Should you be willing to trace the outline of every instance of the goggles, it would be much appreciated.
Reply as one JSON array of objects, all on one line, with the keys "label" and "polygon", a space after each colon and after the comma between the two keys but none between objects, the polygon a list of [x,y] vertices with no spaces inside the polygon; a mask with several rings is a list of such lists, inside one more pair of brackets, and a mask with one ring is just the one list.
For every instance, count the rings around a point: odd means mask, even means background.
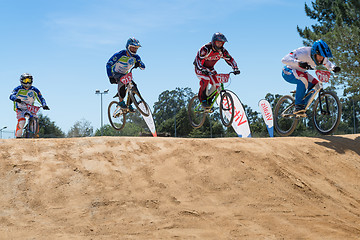
[{"label": "goggles", "polygon": [[21,81],[24,83],[32,83],[32,78],[26,78]]}]

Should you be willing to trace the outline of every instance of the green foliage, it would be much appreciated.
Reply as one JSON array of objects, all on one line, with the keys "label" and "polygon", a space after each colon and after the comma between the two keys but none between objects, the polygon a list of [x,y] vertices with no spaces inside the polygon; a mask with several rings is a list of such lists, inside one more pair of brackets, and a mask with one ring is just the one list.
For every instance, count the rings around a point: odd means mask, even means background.
[{"label": "green foliage", "polygon": [[303,29],[297,28],[300,36],[305,39],[304,44],[309,46],[316,40],[322,38],[328,43],[331,48],[336,63],[342,68],[342,71],[337,78],[332,78],[331,81],[337,84],[341,84],[344,89],[344,95],[353,95],[359,102],[360,90],[360,5],[360,0],[317,0],[312,2],[312,9],[305,2],[305,11],[308,16],[318,22],[310,27],[312,28],[306,27]]},{"label": "green foliage", "polygon": [[76,122],[75,123],[71,128],[67,134],[67,137],[89,137],[93,135],[93,127],[92,127],[90,122],[84,119],[81,120]]},{"label": "green foliage", "polygon": [[40,114],[38,115],[39,123],[39,128],[40,126],[39,133],[39,137],[42,138],[61,138],[65,136],[64,132],[57,126],[56,126],[54,121],[51,121],[49,117],[42,114]]},{"label": "green foliage", "polygon": [[187,107],[187,104],[189,100],[194,94],[191,90],[191,88],[175,88],[177,89],[171,91],[167,90],[163,92],[159,95],[158,101],[154,103],[154,112],[153,116],[155,121],[156,126],[161,125],[161,123],[165,121],[170,118],[173,118],[182,108]]}]

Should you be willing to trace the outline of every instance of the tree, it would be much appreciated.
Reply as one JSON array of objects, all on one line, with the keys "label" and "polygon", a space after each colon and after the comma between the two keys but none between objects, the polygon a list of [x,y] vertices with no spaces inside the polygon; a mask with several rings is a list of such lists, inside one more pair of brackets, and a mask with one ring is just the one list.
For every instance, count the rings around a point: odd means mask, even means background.
[{"label": "tree", "polygon": [[49,117],[42,114],[40,114],[38,115],[39,123],[39,128],[40,126],[39,133],[39,137],[42,138],[61,138],[65,136],[65,134],[59,127],[55,125],[55,122],[51,121]]},{"label": "tree", "polygon": [[154,103],[154,118],[157,125],[159,125],[166,120],[170,118],[172,118],[179,112],[181,108],[187,107],[187,103],[188,103],[190,98],[194,96],[194,94],[191,89],[192,88],[175,88],[177,89],[171,91],[167,90],[163,92],[159,95],[158,101]]},{"label": "tree", "polygon": [[89,137],[93,135],[93,127],[92,127],[90,122],[84,119],[81,120],[76,122],[74,122],[76,123],[72,126],[67,135],[67,137]]},{"label": "tree", "polygon": [[163,92],[159,95],[158,101],[154,103],[154,120],[159,132],[164,132],[168,133],[172,136],[175,136],[175,117],[176,119],[176,128],[177,136],[184,136],[188,134],[192,130],[187,116],[187,105],[190,98],[194,96],[194,94],[190,88],[177,88],[171,91],[167,90]]},{"label": "tree", "polygon": [[305,39],[304,44],[309,46],[316,40],[322,38],[328,43],[332,50],[335,60],[342,69],[342,71],[337,78],[332,78],[332,82],[343,85],[344,91],[344,95],[352,95],[358,102],[360,99],[360,30],[360,0],[317,0],[312,3],[312,9],[305,2],[305,12],[310,18],[316,20],[318,23],[311,26],[311,30],[308,26],[303,29],[297,28],[300,36]]}]

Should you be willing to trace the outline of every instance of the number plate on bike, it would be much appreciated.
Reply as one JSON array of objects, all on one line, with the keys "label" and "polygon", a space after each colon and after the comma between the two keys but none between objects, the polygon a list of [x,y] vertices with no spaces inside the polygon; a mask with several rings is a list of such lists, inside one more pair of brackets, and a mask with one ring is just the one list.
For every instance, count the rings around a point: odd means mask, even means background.
[{"label": "number plate on bike", "polygon": [[127,84],[132,81],[132,74],[131,72],[127,74],[120,78],[120,81],[124,84],[126,85]]},{"label": "number plate on bike", "polygon": [[39,111],[40,107],[39,107],[32,105],[27,105],[27,110],[32,113],[35,114]]},{"label": "number plate on bike", "polygon": [[324,82],[328,82],[331,75],[332,74],[328,71],[322,70],[316,70],[315,72],[319,80],[319,81]]},{"label": "number plate on bike", "polygon": [[227,74],[217,74],[216,77],[218,82],[221,83],[227,83],[229,79],[229,76],[231,75]]}]

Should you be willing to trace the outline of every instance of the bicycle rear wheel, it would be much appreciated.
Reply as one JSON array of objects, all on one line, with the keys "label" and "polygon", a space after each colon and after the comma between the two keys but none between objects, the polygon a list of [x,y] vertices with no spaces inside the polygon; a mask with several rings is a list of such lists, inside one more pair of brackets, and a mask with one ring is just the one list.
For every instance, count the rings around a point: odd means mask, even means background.
[{"label": "bicycle rear wheel", "polygon": [[275,107],[274,114],[274,125],[277,132],[280,136],[288,136],[292,133],[293,133],[297,125],[299,119],[297,119],[293,113],[293,112],[295,108],[295,101],[293,97],[289,95],[284,95],[286,96],[281,97],[277,103]]},{"label": "bicycle rear wheel", "polygon": [[148,105],[142,97],[138,91],[136,91],[130,90],[129,95],[136,108],[138,109],[140,113],[146,117],[150,115],[150,110]]},{"label": "bicycle rear wheel", "polygon": [[220,94],[221,97],[220,102],[220,114],[221,120],[224,126],[227,127],[231,126],[232,123],[234,119],[234,111],[235,113],[234,106],[234,102],[232,97],[228,92],[224,91],[223,90]]},{"label": "bicycle rear wheel", "polygon": [[189,101],[188,108],[188,114],[190,123],[193,128],[200,128],[204,123],[206,118],[206,114],[205,110],[199,100],[197,95],[196,95]]},{"label": "bicycle rear wheel", "polygon": [[339,100],[336,94],[332,92],[321,92],[318,99],[315,101],[313,109],[313,119],[314,125],[318,132],[324,135],[327,135],[333,133],[339,125],[341,118],[341,105]]},{"label": "bicycle rear wheel", "polygon": [[126,120],[126,114],[124,114],[119,104],[119,102],[115,101],[113,101],[109,104],[108,109],[108,115],[109,121],[111,125],[114,129],[119,131],[120,130],[123,128],[124,128]]}]

